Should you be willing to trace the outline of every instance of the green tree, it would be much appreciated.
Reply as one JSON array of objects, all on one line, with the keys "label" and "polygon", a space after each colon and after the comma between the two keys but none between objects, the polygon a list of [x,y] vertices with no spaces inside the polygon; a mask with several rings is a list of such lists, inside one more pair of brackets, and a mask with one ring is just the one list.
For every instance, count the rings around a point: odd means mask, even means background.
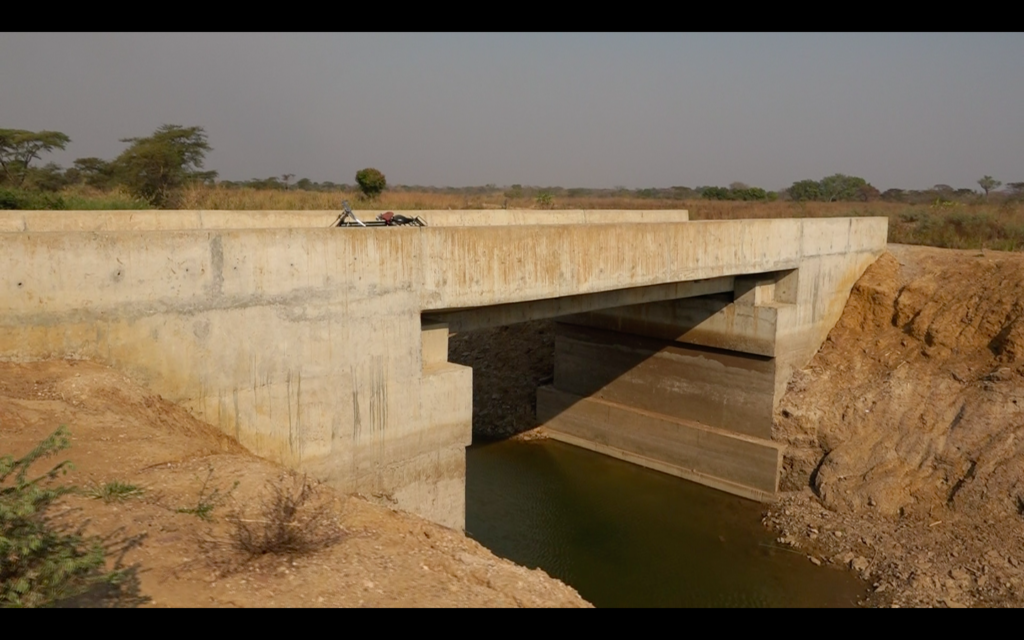
[{"label": "green tree", "polygon": [[133,194],[146,200],[158,207],[167,206],[178,191],[189,184],[212,181],[217,175],[215,171],[201,171],[207,153],[212,150],[203,127],[188,127],[166,124],[157,129],[151,136],[142,138],[128,138],[120,140],[131,145],[114,161],[116,178],[128,187]]},{"label": "green tree", "polygon": [[56,192],[69,184],[69,178],[61,166],[52,162],[40,167],[31,167],[26,171],[25,180],[23,186],[29,188],[40,191]]},{"label": "green tree", "polygon": [[878,200],[881,196],[881,192],[873,186],[865,182],[865,184],[859,186],[856,190],[856,199],[865,202]]},{"label": "green tree", "polygon": [[78,158],[73,163],[73,169],[77,170],[79,177],[88,185],[100,189],[107,189],[113,185],[115,178],[115,166],[111,162],[94,157]]},{"label": "green tree", "polygon": [[709,187],[705,187],[701,189],[701,196],[703,199],[716,200],[730,200],[732,197],[729,189],[722,187],[713,186]]},{"label": "green tree", "polygon": [[6,183],[21,187],[27,176],[32,160],[39,158],[41,153],[50,152],[56,149],[64,150],[71,139],[65,134],[57,131],[44,131],[34,132],[25,130],[9,129],[0,129],[0,183]]},{"label": "green tree", "polygon": [[869,200],[876,199],[879,195],[878,191],[863,178],[841,174],[835,174],[823,178],[819,181],[805,180],[794,183],[788,191],[791,199],[797,201],[822,201],[829,202],[842,201]]},{"label": "green tree", "polygon": [[821,199],[827,202],[856,200],[861,190],[869,184],[862,178],[840,174],[836,174],[823,178],[820,182]]},{"label": "green tree", "polygon": [[1002,185],[1001,181],[996,180],[990,176],[986,175],[977,181],[983,190],[987,198],[990,191],[996,189]]},{"label": "green tree", "polygon": [[819,182],[812,180],[803,180],[794,183],[788,190],[789,197],[795,201],[813,201],[822,199],[821,188]]},{"label": "green tree", "polygon": [[731,189],[731,195],[732,199],[746,201],[762,201],[768,199],[768,194],[763,188],[757,187],[744,187],[746,188],[735,189]]},{"label": "green tree", "polygon": [[905,192],[903,189],[891,188],[881,194],[881,199],[893,202],[902,202],[905,196]]},{"label": "green tree", "polygon": [[383,173],[374,168],[364,168],[356,173],[356,181],[363,194],[369,199],[373,199],[380,195],[386,187],[386,179]]}]

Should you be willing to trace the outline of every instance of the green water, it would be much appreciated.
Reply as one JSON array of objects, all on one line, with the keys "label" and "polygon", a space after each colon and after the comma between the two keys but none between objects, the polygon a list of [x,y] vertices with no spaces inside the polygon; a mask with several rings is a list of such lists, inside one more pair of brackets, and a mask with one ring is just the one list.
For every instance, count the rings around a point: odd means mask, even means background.
[{"label": "green water", "polygon": [[778,546],[761,523],[762,505],[660,473],[555,441],[505,442],[473,445],[467,451],[467,534],[500,556],[531,568],[538,568],[570,585],[597,607],[853,607],[866,593],[867,585],[849,573],[826,566],[814,566],[806,556]]}]

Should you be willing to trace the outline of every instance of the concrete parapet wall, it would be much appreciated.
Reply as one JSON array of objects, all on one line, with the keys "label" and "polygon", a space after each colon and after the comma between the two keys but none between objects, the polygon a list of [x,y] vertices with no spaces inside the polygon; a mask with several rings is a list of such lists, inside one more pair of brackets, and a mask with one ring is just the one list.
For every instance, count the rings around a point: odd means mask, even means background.
[{"label": "concrete parapet wall", "polygon": [[[313,228],[328,228],[337,222],[343,211],[339,209],[318,211],[272,210],[130,210],[74,211],[46,210],[38,211],[0,210],[0,232],[103,231],[136,230],[161,231],[215,229]],[[409,217],[419,217],[430,227],[591,224],[622,223],[659,223],[688,221],[687,210],[545,210],[485,209],[481,210],[430,210],[396,211]],[[354,210],[357,217],[364,222],[373,221],[382,210]]]}]

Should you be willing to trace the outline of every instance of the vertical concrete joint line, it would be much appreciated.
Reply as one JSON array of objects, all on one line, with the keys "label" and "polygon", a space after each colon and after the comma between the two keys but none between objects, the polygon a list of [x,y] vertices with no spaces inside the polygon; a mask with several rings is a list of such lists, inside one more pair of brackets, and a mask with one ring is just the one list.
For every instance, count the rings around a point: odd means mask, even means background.
[{"label": "vertical concrete joint line", "polygon": [[223,270],[224,266],[223,243],[222,236],[216,235],[210,239],[211,269],[212,280],[210,293],[212,297],[216,298],[223,295],[223,289],[224,277]]}]

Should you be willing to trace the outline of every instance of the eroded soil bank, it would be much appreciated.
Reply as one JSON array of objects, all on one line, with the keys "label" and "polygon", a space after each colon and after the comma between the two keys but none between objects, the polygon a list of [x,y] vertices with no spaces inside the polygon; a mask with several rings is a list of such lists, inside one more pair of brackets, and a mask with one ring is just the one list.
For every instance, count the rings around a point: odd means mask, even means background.
[{"label": "eroded soil bank", "polygon": [[766,519],[781,530],[784,540],[830,562],[844,563],[876,582],[880,603],[904,606],[1022,606],[1024,598],[1024,254],[893,246],[857,283],[842,318],[810,365],[796,376],[778,409],[774,437],[790,445],[783,485],[791,493]]}]

